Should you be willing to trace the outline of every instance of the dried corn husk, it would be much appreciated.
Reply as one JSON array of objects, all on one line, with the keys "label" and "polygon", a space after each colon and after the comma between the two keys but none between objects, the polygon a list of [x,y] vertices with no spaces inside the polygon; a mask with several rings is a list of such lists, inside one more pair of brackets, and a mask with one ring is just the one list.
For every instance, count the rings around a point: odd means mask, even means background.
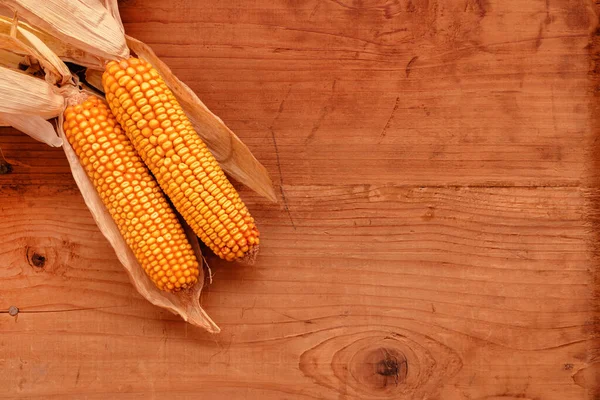
[{"label": "dried corn husk", "polygon": [[140,57],[147,61],[157,70],[176,97],[199,135],[206,143],[208,147],[224,170],[235,179],[272,201],[276,202],[277,198],[269,175],[265,168],[253,155],[244,143],[224,124],[222,120],[211,112],[188,86],[183,83],[173,74],[168,66],[157,57],[150,47],[140,41],[127,35],[127,45]]},{"label": "dried corn husk", "polygon": [[0,34],[9,36],[14,39],[14,43],[7,43],[13,46],[12,50],[19,54],[32,56],[38,60],[42,65],[47,74],[51,74],[51,78],[57,78],[60,84],[64,84],[70,80],[71,76],[69,69],[55,52],[47,46],[45,42],[36,35],[38,32],[26,24],[19,22],[16,16],[11,19],[7,17],[0,17]]},{"label": "dried corn husk", "polygon": [[86,52],[106,60],[126,58],[130,55],[123,36],[122,26],[104,6],[102,2],[94,0],[2,0],[0,2],[14,10],[23,18],[38,28],[43,30],[64,41],[75,45]]},{"label": "dried corn husk", "polygon": [[[63,141],[63,147],[73,175],[87,206],[90,210],[98,227],[114,249],[118,258],[128,273],[133,284],[138,292],[151,303],[160,307],[165,308],[178,315],[191,324],[205,329],[212,333],[217,333],[221,330],[210,318],[202,308],[199,301],[204,279],[204,273],[201,269],[199,281],[191,290],[174,294],[162,291],[156,287],[139,264],[132,252],[121,235],[117,227],[89,179],[65,136],[62,126],[64,116],[60,115],[59,120],[59,134]],[[203,260],[196,236],[187,234],[199,260]]]},{"label": "dried corn husk", "polygon": [[27,134],[33,138],[54,147],[62,146],[62,140],[57,136],[54,127],[44,118],[50,118],[59,114],[62,110],[64,103],[63,99],[55,92],[51,83],[59,82],[64,83],[71,79],[70,72],[64,63],[38,39],[28,34],[24,41],[17,37],[19,29],[16,19],[10,26],[4,20],[0,24],[10,34],[0,33],[0,47],[2,51],[1,56],[6,56],[2,63],[5,66],[13,67],[26,61],[30,63],[32,58],[41,65],[46,73],[46,82],[39,79],[5,67],[0,68],[0,122],[1,126],[11,126]]},{"label": "dried corn husk", "polygon": [[41,79],[4,67],[0,67],[0,113],[19,114],[37,116],[47,119],[58,116],[62,111],[64,107],[64,98],[55,92],[54,86]]},{"label": "dried corn husk", "polygon": [[19,26],[17,29],[19,34],[23,36],[24,40],[21,41],[30,45],[28,46],[36,52],[33,54],[44,67],[47,77],[50,71],[56,75],[58,83],[62,85],[70,81],[72,77],[70,70],[62,60],[41,40],[34,34]]},{"label": "dried corn husk", "polygon": [[118,0],[104,0],[105,7],[110,13],[118,24],[123,34],[125,33],[124,27],[121,19],[119,10],[118,5]]},{"label": "dried corn husk", "polygon": [[[40,64],[42,68],[46,73],[46,78],[48,82],[53,84],[60,80],[61,84],[65,78],[53,64],[49,62],[34,48],[27,45],[15,37],[4,34],[0,34],[0,48],[6,51],[19,55],[26,55],[32,58]],[[66,80],[70,79],[70,73],[65,65],[67,75]],[[57,60],[64,65],[60,59]]]},{"label": "dried corn husk", "polygon": [[59,147],[63,144],[62,139],[58,137],[53,125],[40,116],[0,113],[0,126],[11,126],[39,141],[47,144],[52,147]]},{"label": "dried corn husk", "polygon": [[[52,84],[56,83],[63,84],[67,83],[71,78],[71,74],[68,68],[61,59],[40,40],[34,35],[29,32],[16,26],[16,32],[13,34],[8,34],[0,33],[0,47],[4,50],[18,55],[31,57],[39,63],[45,72],[45,76],[47,81]],[[17,37],[17,32],[22,34]]]},{"label": "dried corn husk", "polygon": [[[19,21],[19,28],[26,30],[37,37],[43,42],[62,60],[72,62],[85,67],[100,68],[104,65],[104,60],[101,58],[87,52],[68,42],[63,41],[53,36],[22,21]],[[10,21],[11,18],[6,16],[0,16],[0,21]]]},{"label": "dried corn husk", "polygon": [[[54,54],[62,60],[72,62],[86,67],[99,68],[103,68],[104,62],[102,59],[87,52],[68,42],[63,41],[53,36],[22,21],[18,21],[19,33],[25,30],[34,35],[42,41],[47,47],[51,49]],[[8,34],[14,17],[0,15],[0,32]]]},{"label": "dried corn husk", "polygon": [[102,93],[104,93],[104,91],[102,83],[102,79],[103,71],[88,68],[85,75],[86,81],[88,84]]},{"label": "dried corn husk", "polygon": [[7,50],[0,49],[0,66],[12,69],[17,69],[24,60],[24,56],[17,54]]}]

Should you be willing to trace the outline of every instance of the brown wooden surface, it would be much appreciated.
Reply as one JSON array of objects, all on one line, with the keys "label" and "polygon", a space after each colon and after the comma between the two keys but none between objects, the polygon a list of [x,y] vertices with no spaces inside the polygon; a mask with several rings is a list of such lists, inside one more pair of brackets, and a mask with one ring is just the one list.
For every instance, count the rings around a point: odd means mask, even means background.
[{"label": "brown wooden surface", "polygon": [[[225,265],[211,257],[215,281],[203,295],[203,305],[224,331],[215,337],[186,325],[178,318],[145,302],[133,289],[107,242],[99,233],[72,180],[62,150],[45,147],[10,129],[0,131],[0,146],[14,170],[0,179],[0,398],[110,398],[305,399],[555,400],[600,398],[598,328],[598,246],[600,227],[600,136],[597,105],[600,44],[596,5],[589,0],[232,0],[134,0],[121,3],[127,33],[148,43],[250,147],[276,181],[281,203],[272,205],[242,188],[242,194],[263,230],[262,255],[254,268]],[[7,313],[10,305],[21,309],[16,318]]]}]

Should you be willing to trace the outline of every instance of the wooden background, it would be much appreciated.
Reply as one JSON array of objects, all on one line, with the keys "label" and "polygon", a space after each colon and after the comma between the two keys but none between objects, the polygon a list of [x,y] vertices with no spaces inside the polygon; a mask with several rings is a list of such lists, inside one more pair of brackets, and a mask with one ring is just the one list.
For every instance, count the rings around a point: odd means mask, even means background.
[{"label": "wooden background", "polygon": [[[96,227],[70,175],[62,149],[50,149],[11,129],[0,131],[0,146],[14,170],[0,179],[0,398],[75,398],[304,399],[559,400],[600,398],[599,294],[600,172],[599,110],[600,36],[596,36],[598,6],[591,0],[129,0],[120,5],[127,32],[148,43],[250,147],[275,180],[281,203],[272,205],[242,188],[242,194],[260,224],[264,243],[258,265],[252,269],[222,264],[211,257],[215,283],[203,293],[203,305],[224,331],[215,337],[186,325],[180,319],[147,303],[136,293],[110,247]],[[16,318],[7,312],[11,305],[21,309]]]}]

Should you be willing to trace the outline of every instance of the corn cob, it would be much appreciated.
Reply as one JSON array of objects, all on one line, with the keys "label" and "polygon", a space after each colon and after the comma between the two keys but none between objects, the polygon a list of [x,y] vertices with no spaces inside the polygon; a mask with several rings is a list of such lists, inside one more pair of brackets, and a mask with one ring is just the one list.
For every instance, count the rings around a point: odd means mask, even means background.
[{"label": "corn cob", "polygon": [[65,135],[80,160],[83,167],[117,225],[123,237],[148,275],[159,289],[173,292],[190,287],[196,283],[199,275],[199,265],[182,227],[162,192],[103,100],[91,96],[76,106],[68,106],[64,113],[65,118],[64,127]]},{"label": "corn cob", "polygon": [[253,262],[259,248],[259,233],[246,207],[203,141],[198,136],[175,97],[158,73],[148,62],[135,58],[118,62],[112,61],[107,66],[103,75],[103,85],[109,105],[138,152],[153,173],[161,187],[194,231],[213,252],[223,259]]}]

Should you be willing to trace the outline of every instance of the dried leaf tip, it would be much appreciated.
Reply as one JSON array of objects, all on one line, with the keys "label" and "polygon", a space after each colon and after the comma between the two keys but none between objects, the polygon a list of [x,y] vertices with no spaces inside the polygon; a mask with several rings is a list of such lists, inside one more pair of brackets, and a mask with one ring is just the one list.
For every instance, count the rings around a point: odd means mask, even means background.
[{"label": "dried leaf tip", "polygon": [[58,147],[62,146],[63,142],[57,135],[53,125],[41,117],[32,115],[14,114],[0,113],[0,124],[13,127],[39,141],[47,144],[52,147]]}]

